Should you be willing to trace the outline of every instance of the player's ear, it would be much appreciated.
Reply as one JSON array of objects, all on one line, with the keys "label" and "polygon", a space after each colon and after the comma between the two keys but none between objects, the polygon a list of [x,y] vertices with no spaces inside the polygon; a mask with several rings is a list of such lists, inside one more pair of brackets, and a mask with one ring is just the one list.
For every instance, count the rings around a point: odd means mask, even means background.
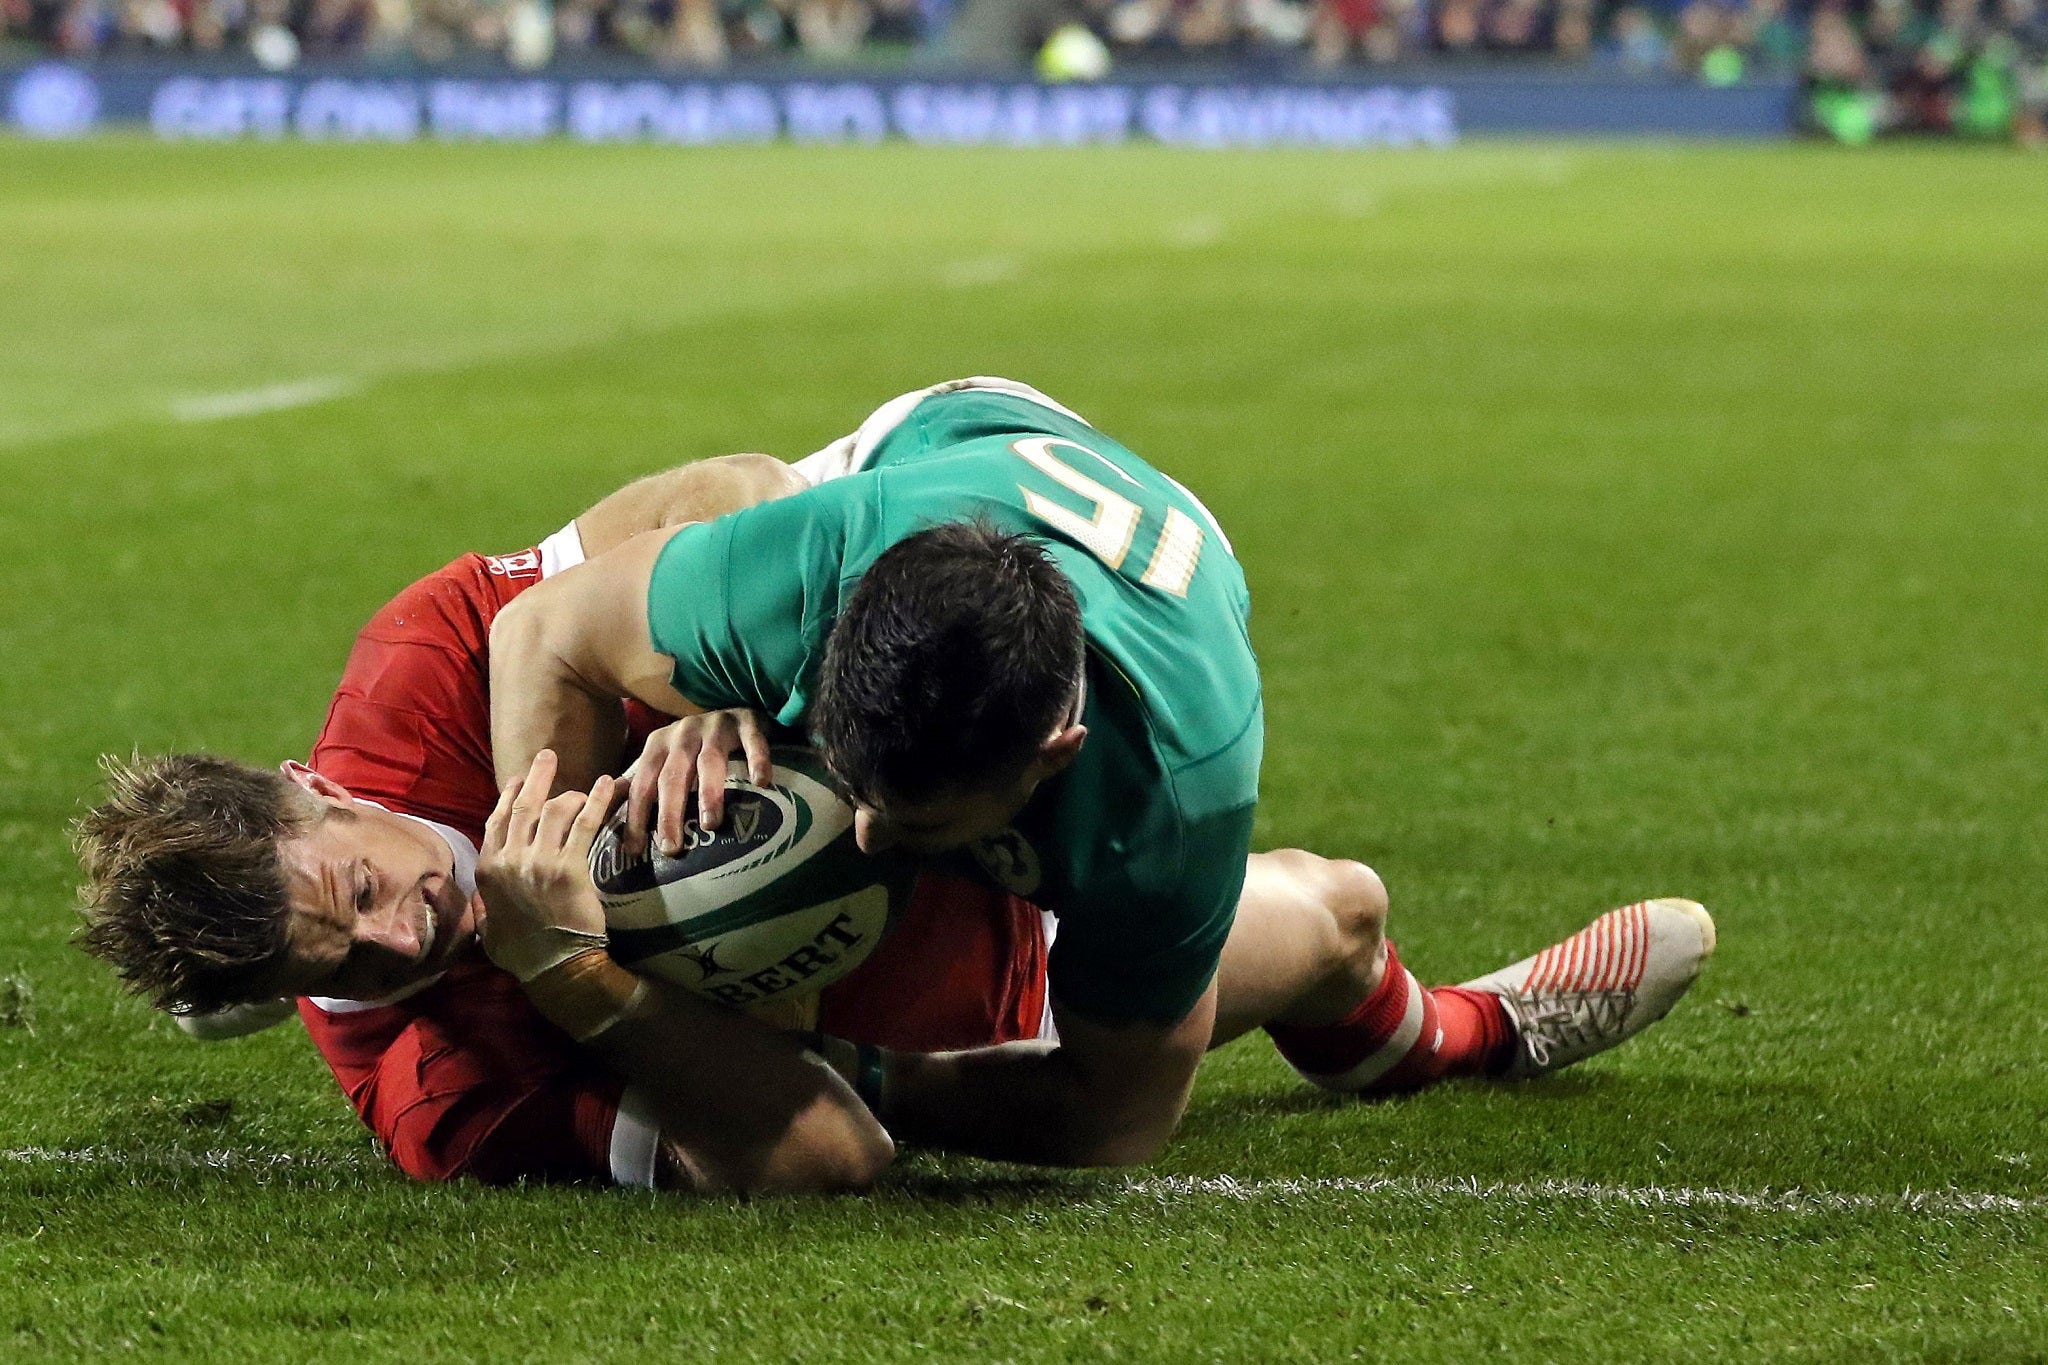
[{"label": "player's ear", "polygon": [[1087,735],[1087,727],[1077,724],[1065,726],[1045,741],[1033,762],[1035,780],[1042,781],[1061,772],[1078,757]]},{"label": "player's ear", "polygon": [[339,783],[298,762],[288,760],[280,765],[280,770],[289,781],[317,796],[337,801],[352,802],[352,794]]}]

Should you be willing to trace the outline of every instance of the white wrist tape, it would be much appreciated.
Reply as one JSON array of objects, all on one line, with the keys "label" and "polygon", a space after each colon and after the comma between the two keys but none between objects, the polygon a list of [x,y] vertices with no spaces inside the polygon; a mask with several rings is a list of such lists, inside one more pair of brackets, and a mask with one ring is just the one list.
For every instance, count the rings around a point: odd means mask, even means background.
[{"label": "white wrist tape", "polygon": [[594,949],[606,949],[607,935],[550,925],[495,948],[487,947],[488,954],[496,965],[512,974],[523,984],[576,956]]},{"label": "white wrist tape", "polygon": [[587,947],[527,981],[521,985],[535,1009],[579,1043],[589,1042],[634,1015],[651,993],[648,981],[617,965],[603,949]]},{"label": "white wrist tape", "polygon": [[610,1007],[609,1012],[586,1017],[574,1023],[570,1030],[573,1040],[579,1044],[588,1043],[633,1015],[650,992],[649,984],[643,979],[633,978],[628,992],[621,997],[615,989],[606,992]]}]

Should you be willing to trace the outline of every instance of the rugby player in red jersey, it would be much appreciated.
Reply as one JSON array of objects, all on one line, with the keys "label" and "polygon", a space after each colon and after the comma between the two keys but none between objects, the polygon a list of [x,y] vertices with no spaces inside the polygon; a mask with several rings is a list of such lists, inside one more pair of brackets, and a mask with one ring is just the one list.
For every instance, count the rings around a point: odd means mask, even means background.
[{"label": "rugby player in red jersey", "polygon": [[[651,477],[608,497],[537,547],[504,556],[465,555],[399,593],[361,631],[308,764],[286,763],[281,775],[199,755],[113,766],[112,797],[81,824],[81,844],[98,900],[83,940],[202,1036],[232,1036],[297,1012],[355,1108],[398,1165],[414,1178],[578,1179],[715,1188],[812,1188],[863,1183],[891,1157],[891,1143],[842,1081],[789,1035],[676,990],[663,992],[673,1024],[651,1043],[648,1064],[600,1058],[539,1016],[514,980],[479,951],[474,869],[486,819],[497,799],[488,741],[488,634],[497,611],[531,586],[640,530],[707,517],[805,485],[779,460],[738,455]],[[800,1023],[871,1043],[934,1051],[1036,1036],[1045,1018],[1043,917],[1027,903],[961,880],[929,876],[920,879],[898,928],[855,973],[821,993]],[[251,827],[251,814],[298,800],[316,816],[291,838]],[[265,904],[260,884],[274,876],[291,903],[288,921]],[[211,854],[193,848],[193,827],[223,826]],[[242,862],[242,891],[223,891],[221,865]]]}]

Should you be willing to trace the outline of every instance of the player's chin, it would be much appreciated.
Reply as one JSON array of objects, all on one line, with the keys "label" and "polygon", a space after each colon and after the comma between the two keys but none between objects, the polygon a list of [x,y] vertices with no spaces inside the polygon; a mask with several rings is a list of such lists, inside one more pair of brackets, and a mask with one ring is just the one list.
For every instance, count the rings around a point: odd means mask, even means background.
[{"label": "player's chin", "polygon": [[434,913],[434,937],[425,956],[432,959],[444,961],[456,954],[480,931],[483,920],[483,902],[479,895],[466,896],[451,883],[446,893],[436,898],[432,908]]},{"label": "player's chin", "polygon": [[433,975],[447,968],[473,936],[469,932],[456,933],[443,926],[437,933],[435,940],[422,955],[415,968],[415,978]]}]

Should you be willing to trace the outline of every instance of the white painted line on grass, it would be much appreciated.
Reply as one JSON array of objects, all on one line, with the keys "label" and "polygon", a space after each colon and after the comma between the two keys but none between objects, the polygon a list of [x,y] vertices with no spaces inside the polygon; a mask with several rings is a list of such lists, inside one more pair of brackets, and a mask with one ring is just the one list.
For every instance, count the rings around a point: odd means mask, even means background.
[{"label": "white painted line on grass", "polygon": [[942,283],[953,288],[973,287],[1004,282],[1022,275],[1023,262],[1014,256],[991,256],[959,260],[946,264],[939,272]]},{"label": "white painted line on grass", "polygon": [[1550,152],[1534,156],[1520,156],[1502,161],[1411,161],[1403,164],[1401,173],[1382,176],[1375,184],[1349,186],[1339,190],[1330,201],[1334,212],[1341,218],[1353,220],[1368,218],[1382,211],[1390,199],[1405,199],[1469,191],[1487,191],[1524,185],[1561,186],[1577,178],[1582,159],[1567,153]]},{"label": "white painted line on grass", "polygon": [[[1077,1203],[1103,1195],[1169,1204],[1206,1201],[1253,1202],[1322,1197],[1366,1197],[1418,1202],[1471,1201],[1515,1204],[1576,1203],[1616,1205],[1646,1210],[1699,1209],[1795,1214],[1856,1213],[1950,1215],[1989,1213],[2048,1215],[2048,1196],[2025,1197],[1954,1189],[1912,1190],[1886,1195],[1791,1189],[1748,1192],[1708,1187],[1606,1184],[1563,1179],[1528,1182],[1485,1182],[1476,1178],[1368,1177],[1237,1179],[1226,1175],[1213,1177],[1166,1176],[1134,1179],[1099,1188],[1077,1183],[1069,1191]],[[31,1146],[0,1150],[0,1163],[30,1166],[277,1171],[282,1170],[365,1172],[382,1165],[367,1158],[229,1149],[133,1151],[97,1146],[58,1148]]]},{"label": "white painted line on grass", "polygon": [[292,1168],[310,1170],[367,1170],[371,1164],[358,1159],[276,1152],[251,1152],[217,1148],[200,1152],[172,1150],[134,1152],[105,1147],[49,1148],[31,1146],[0,1151],[0,1161],[28,1166],[95,1167],[158,1169],[272,1170]]},{"label": "white painted line on grass", "polygon": [[1411,1177],[1322,1178],[1239,1180],[1225,1177],[1156,1177],[1126,1182],[1126,1193],[1165,1202],[1204,1197],[1246,1202],[1324,1195],[1361,1195],[1420,1200],[1463,1200],[1519,1203],[1575,1202],[1624,1205],[1645,1209],[1697,1208],[1789,1213],[1870,1212],[1945,1214],[1985,1212],[2048,1214],[2048,1196],[2024,1197],[1948,1189],[1877,1195],[1798,1190],[1747,1192],[1714,1188],[1618,1185],[1569,1180],[1550,1180],[1528,1183],[1488,1183],[1475,1179],[1430,1179]]},{"label": "white painted line on grass", "polygon": [[311,405],[344,396],[358,388],[356,380],[340,376],[329,376],[242,390],[174,399],[170,405],[171,415],[180,422],[199,422],[229,419]]}]

